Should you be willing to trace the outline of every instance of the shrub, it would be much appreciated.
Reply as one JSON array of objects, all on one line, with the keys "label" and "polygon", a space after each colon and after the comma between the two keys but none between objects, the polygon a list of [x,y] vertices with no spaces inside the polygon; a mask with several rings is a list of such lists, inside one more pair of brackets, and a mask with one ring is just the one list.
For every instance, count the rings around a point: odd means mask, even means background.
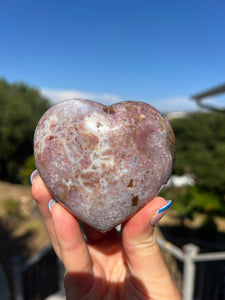
[{"label": "shrub", "polygon": [[24,168],[20,170],[19,175],[22,184],[26,185],[30,184],[30,176],[32,172],[36,169],[34,157],[33,155],[32,155],[28,157],[25,162]]},{"label": "shrub", "polygon": [[199,212],[208,215],[214,214],[221,215],[225,216],[225,206],[222,197],[212,192],[206,191],[201,188],[197,186],[192,187],[176,188],[167,188],[162,191],[160,195],[167,199],[171,199],[174,200],[173,209],[177,211],[181,217],[186,217],[192,219],[195,213]]},{"label": "shrub", "polygon": [[5,198],[2,203],[2,207],[4,211],[4,212],[10,220],[17,220],[23,218],[21,211],[20,202],[17,200],[13,198]]}]

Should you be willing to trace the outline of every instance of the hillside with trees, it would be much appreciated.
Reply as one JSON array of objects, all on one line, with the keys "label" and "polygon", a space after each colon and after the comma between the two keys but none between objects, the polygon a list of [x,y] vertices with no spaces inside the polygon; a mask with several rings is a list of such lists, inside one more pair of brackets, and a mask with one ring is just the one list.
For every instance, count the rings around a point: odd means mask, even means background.
[{"label": "hillside with trees", "polygon": [[[193,243],[206,251],[217,251],[224,247],[225,225],[225,121],[225,115],[221,113],[193,113],[179,119],[174,119],[170,121],[175,133],[177,154],[173,173],[177,175],[189,174],[193,177],[196,184],[179,188],[173,187],[167,187],[160,192],[165,199],[173,199],[173,206],[160,223],[160,231],[163,237],[179,247],[188,243]],[[19,255],[24,259],[32,256],[50,243],[31,193],[30,187],[23,184],[29,184],[29,177],[35,167],[33,153],[33,136],[35,128],[41,116],[52,104],[40,94],[38,90],[23,83],[8,83],[5,79],[0,79],[0,263],[6,271],[12,292],[12,258]]]},{"label": "hillside with trees", "polygon": [[[174,130],[176,138],[176,146],[177,152],[174,170],[174,174],[180,175],[185,174],[192,174],[197,186],[180,189],[163,191],[163,195],[176,200],[174,208],[187,215],[194,211],[200,211],[221,213],[225,215],[225,118],[225,114],[221,113],[203,113],[199,113],[187,114],[188,117],[172,120],[171,124]],[[0,86],[0,180],[4,181],[20,183],[28,182],[29,176],[34,167],[33,150],[33,134],[38,121],[44,112],[49,108],[50,104],[48,100],[41,96],[38,90],[23,83],[15,83],[11,84],[1,78]]]},{"label": "hillside with trees", "polygon": [[171,122],[176,138],[176,160],[174,168],[174,174],[181,175],[190,173],[196,182],[196,186],[177,189],[168,189],[161,194],[169,199],[173,199],[175,203],[174,207],[185,216],[192,217],[195,212],[203,212],[209,215],[216,214],[225,215],[225,114],[217,112],[207,113],[195,113],[187,115],[187,117],[173,120]]},{"label": "hillside with trees", "polygon": [[33,152],[33,133],[38,121],[42,115],[50,105],[47,99],[41,96],[38,90],[23,83],[17,83],[9,84],[5,79],[0,79],[0,180],[12,182],[18,182],[21,180],[19,175],[21,168],[23,168],[26,160]]},{"label": "hillside with trees", "polygon": [[187,173],[194,175],[197,185],[208,191],[213,191],[221,196],[225,196],[225,114],[221,113],[195,113],[186,118],[174,120],[171,123],[174,129],[176,140],[176,144],[177,154],[174,172],[181,175]]}]

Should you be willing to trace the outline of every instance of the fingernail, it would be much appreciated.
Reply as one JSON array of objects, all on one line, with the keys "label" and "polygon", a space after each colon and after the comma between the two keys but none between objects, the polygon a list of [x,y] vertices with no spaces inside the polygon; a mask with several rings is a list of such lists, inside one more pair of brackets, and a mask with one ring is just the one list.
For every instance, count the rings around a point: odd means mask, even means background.
[{"label": "fingernail", "polygon": [[30,176],[30,180],[31,184],[33,184],[34,178],[39,174],[38,171],[39,170],[34,170]]},{"label": "fingernail", "polygon": [[165,215],[169,207],[171,206],[172,202],[171,200],[167,200],[166,203],[167,201],[166,205],[165,205],[156,212],[153,216],[150,224],[153,226],[157,224],[161,218]]},{"label": "fingernail", "polygon": [[58,202],[54,199],[51,199],[48,204],[49,211],[52,213],[52,209],[53,205],[57,203]]}]

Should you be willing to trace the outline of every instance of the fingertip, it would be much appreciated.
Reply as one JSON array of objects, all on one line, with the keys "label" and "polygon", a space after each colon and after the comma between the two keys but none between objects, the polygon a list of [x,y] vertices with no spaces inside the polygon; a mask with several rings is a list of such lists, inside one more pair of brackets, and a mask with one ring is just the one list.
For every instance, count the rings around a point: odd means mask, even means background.
[{"label": "fingertip", "polygon": [[37,169],[35,170],[34,170],[30,176],[30,183],[33,184],[34,180],[37,175],[39,175],[39,173]]},{"label": "fingertip", "polygon": [[123,230],[128,231],[128,233],[132,235],[133,236],[136,234],[140,234],[145,231],[149,229],[149,225],[154,214],[167,203],[165,199],[161,197],[156,197],[147,204],[139,211],[132,217],[125,222]]},{"label": "fingertip", "polygon": [[54,199],[52,199],[48,202],[48,206],[50,213],[52,213],[52,209],[53,205],[57,203],[58,202]]},{"label": "fingertip", "polygon": [[42,180],[39,174],[36,174],[34,180],[33,178],[33,183],[31,188],[32,194],[37,203],[40,203],[45,202],[50,199],[53,198],[50,192]]},{"label": "fingertip", "polygon": [[[143,257],[146,257],[146,259],[156,258],[160,256],[159,247],[158,249],[156,234],[154,229],[155,225],[155,222],[157,222],[164,212],[159,213],[160,208],[164,207],[167,203],[165,199],[161,197],[157,197],[152,200],[145,206],[135,215],[126,222],[123,227],[122,236],[122,240],[124,251],[130,266],[132,270],[138,269],[141,265],[141,269],[145,270],[145,262],[143,265]],[[154,215],[154,224],[150,223]]]},{"label": "fingertip", "polygon": [[157,222],[163,215],[163,213],[157,214],[158,211],[167,204],[166,200],[161,197],[157,197],[152,200],[140,210],[137,214],[132,217],[123,225],[122,236],[122,240],[125,251],[139,251],[141,247],[147,248],[156,243],[156,237],[154,233],[154,228]]}]

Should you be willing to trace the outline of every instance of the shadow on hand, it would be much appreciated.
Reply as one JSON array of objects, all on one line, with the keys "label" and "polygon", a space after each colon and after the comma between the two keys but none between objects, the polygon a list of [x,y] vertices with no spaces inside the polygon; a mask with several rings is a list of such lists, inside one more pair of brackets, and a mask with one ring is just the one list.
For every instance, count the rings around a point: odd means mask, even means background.
[{"label": "shadow on hand", "polygon": [[127,276],[119,282],[111,282],[99,277],[95,277],[91,274],[81,273],[66,273],[64,281],[65,282],[66,298],[68,300],[90,300],[88,299],[99,300],[101,299],[108,300],[120,299],[125,300],[145,300],[150,299],[146,288],[142,282],[138,279],[132,276]]}]

